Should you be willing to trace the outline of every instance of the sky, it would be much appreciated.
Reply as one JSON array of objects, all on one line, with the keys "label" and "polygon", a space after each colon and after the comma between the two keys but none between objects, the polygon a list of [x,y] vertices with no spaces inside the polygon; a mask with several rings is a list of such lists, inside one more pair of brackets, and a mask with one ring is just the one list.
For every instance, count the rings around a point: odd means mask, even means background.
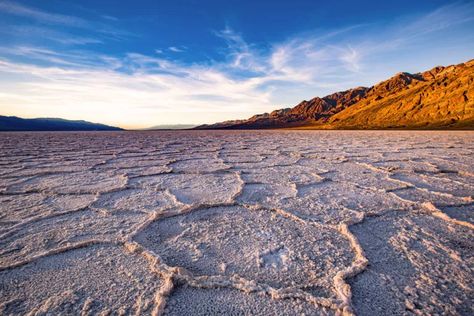
[{"label": "sky", "polygon": [[416,73],[436,66],[460,63],[474,58],[474,1],[419,0],[377,1],[262,0],[192,1],[137,0],[133,1],[99,0],[64,1],[0,0],[0,115],[12,115],[29,118],[38,117],[55,117],[86,120],[128,128],[144,128],[165,124],[200,124],[247,117],[280,108],[293,106],[301,101],[360,86],[370,86],[401,71]]}]

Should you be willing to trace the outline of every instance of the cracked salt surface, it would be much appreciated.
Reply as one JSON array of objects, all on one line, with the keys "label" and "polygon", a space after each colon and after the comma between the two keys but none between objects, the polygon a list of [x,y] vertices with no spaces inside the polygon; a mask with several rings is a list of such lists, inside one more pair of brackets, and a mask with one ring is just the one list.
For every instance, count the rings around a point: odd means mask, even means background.
[{"label": "cracked salt surface", "polygon": [[474,132],[230,131],[180,131],[176,132],[44,133],[2,133],[0,144],[0,315],[74,314],[91,315],[101,314],[234,315],[328,315],[341,314],[376,315],[435,314],[474,315]]}]

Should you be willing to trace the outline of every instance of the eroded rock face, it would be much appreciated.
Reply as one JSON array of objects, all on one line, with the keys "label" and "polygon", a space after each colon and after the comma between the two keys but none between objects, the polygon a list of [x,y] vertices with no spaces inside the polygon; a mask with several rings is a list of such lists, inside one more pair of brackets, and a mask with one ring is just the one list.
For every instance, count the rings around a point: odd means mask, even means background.
[{"label": "eroded rock face", "polygon": [[324,122],[333,115],[356,103],[364,97],[369,89],[364,87],[357,88],[335,93],[322,98],[316,97],[308,101],[304,100],[294,107],[290,108],[275,110],[269,113],[255,115],[246,120],[241,120],[229,121],[208,125],[199,126],[195,129],[245,129],[272,128],[293,127],[302,126],[319,122]]},{"label": "eroded rock face", "polygon": [[330,128],[395,128],[400,127],[423,128],[472,128],[474,124],[474,60],[458,65],[446,67],[438,67],[430,71],[418,74],[412,74],[402,73],[374,87],[367,93],[367,97],[348,109],[335,115],[329,121]]},{"label": "eroded rock face", "polygon": [[[410,313],[471,315],[474,283],[473,259],[474,133],[424,132],[222,131],[182,131],[177,132],[109,133],[2,134],[0,145],[0,314],[139,314],[200,315],[219,314],[294,315],[374,314],[403,315]],[[400,85],[406,81],[401,73]]]},{"label": "eroded rock face", "polygon": [[288,112],[289,115],[294,115],[298,117],[302,120],[309,119],[316,121],[322,119],[323,121],[332,115],[341,111],[357,102],[366,96],[367,92],[370,89],[363,87],[359,87],[357,88],[335,93],[322,98],[315,97],[309,101],[303,101]]},{"label": "eroded rock face", "polygon": [[277,110],[272,112],[254,116],[246,120],[231,121],[201,126],[197,129],[247,129],[300,127],[324,129],[359,129],[416,128],[420,129],[433,128],[474,128],[474,60],[463,63],[446,67],[439,66],[425,72],[414,74],[402,72],[369,88],[360,87],[322,97],[316,97],[308,101],[304,100],[292,108]]}]

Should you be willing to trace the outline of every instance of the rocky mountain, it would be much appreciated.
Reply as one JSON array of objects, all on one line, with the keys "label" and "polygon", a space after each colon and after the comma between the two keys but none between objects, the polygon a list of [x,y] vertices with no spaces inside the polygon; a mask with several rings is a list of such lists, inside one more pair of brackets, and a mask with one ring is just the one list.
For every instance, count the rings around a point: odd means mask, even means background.
[{"label": "rocky mountain", "polygon": [[44,118],[26,119],[13,116],[0,116],[0,131],[111,131],[122,130],[121,128],[80,120],[68,120],[56,118]]},{"label": "rocky mountain", "polygon": [[398,128],[418,129],[447,128],[474,128],[474,59],[465,63],[445,67],[439,66],[425,72],[413,74],[402,72],[385,81],[379,83],[369,88],[360,87],[341,92],[337,92],[322,98],[316,97],[308,101],[303,101],[294,107],[257,115],[245,120],[238,120],[199,126],[198,129],[248,129],[271,128],[363,129],[375,129]]}]

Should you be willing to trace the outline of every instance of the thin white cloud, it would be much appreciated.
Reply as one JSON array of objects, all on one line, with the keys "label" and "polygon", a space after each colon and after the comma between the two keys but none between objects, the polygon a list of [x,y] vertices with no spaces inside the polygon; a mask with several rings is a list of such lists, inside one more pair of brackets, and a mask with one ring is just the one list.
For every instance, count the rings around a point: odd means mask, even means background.
[{"label": "thin white cloud", "polygon": [[265,72],[265,60],[261,59],[264,58],[258,50],[250,45],[243,39],[242,35],[236,32],[227,25],[223,30],[214,32],[215,35],[221,38],[225,41],[227,46],[225,52],[228,61],[230,66],[238,69],[247,70],[254,72]]},{"label": "thin white cloud", "polygon": [[70,26],[75,27],[88,27],[88,22],[85,20],[74,16],[52,13],[30,7],[17,3],[9,1],[0,1],[0,12],[2,12],[18,16],[34,19],[42,22],[54,24],[58,24]]},{"label": "thin white cloud", "polygon": [[[49,12],[29,6],[24,5],[16,2],[2,0],[4,1],[0,1],[0,13],[12,15],[36,21],[42,24],[51,25],[56,25],[71,28],[78,28],[86,30],[94,34],[97,34],[108,39],[121,40],[131,37],[135,37],[135,35],[129,32],[121,30],[104,23],[88,20],[80,17],[56,13]],[[65,33],[55,31],[58,36],[57,41],[61,41],[65,42]],[[115,18],[108,16],[102,16],[103,19],[112,22],[116,22]],[[84,44],[84,38],[78,38],[79,44]],[[74,39],[69,41],[69,44],[74,44]],[[68,36],[77,37],[70,34]],[[97,39],[98,42],[101,39]]]},{"label": "thin white cloud", "polygon": [[360,53],[349,45],[348,45],[346,49],[342,49],[340,57],[341,60],[347,64],[348,70],[355,72],[359,71],[361,67],[359,63],[361,58]]},{"label": "thin white cloud", "polygon": [[108,15],[102,15],[101,17],[107,20],[113,21],[115,22],[120,20],[116,17]]},{"label": "thin white cloud", "polygon": [[418,37],[428,33],[432,33],[474,20],[474,3],[471,2],[465,2],[467,3],[459,2],[455,2],[441,7],[412,21],[408,24],[399,26],[398,31],[401,35],[405,35],[406,38],[411,39],[414,37]]},{"label": "thin white cloud", "polygon": [[26,39],[31,38],[39,38],[43,40],[47,40],[55,42],[66,45],[79,46],[93,44],[99,44],[104,42],[98,38],[82,36],[72,35],[71,34],[55,30],[49,27],[40,26],[20,25],[12,25],[7,28],[0,29],[0,33],[8,35],[14,33],[17,39],[22,38]]},{"label": "thin white cloud", "polygon": [[186,50],[185,47],[181,47],[172,46],[168,47],[168,50],[172,52],[175,52],[180,53],[185,51]]},{"label": "thin white cloud", "polygon": [[357,51],[359,61],[369,56],[383,53],[384,52],[400,50],[407,46],[414,45],[424,46],[423,40],[433,41],[433,37],[443,31],[474,21],[474,2],[454,2],[424,14],[400,18],[385,25],[378,25],[375,30],[371,30],[371,34],[355,37],[353,43],[352,48]]},{"label": "thin white cloud", "polygon": [[[101,117],[101,121],[131,127],[141,127],[153,124],[171,122],[198,123],[206,121],[210,118],[219,119],[244,113],[249,115],[256,110],[263,110],[270,105],[266,93],[258,90],[248,81],[241,82],[235,81],[214,70],[201,67],[185,68],[175,64],[167,65],[168,72],[159,74],[141,73],[126,74],[105,69],[66,69],[59,67],[43,67],[5,61],[0,61],[0,74],[3,78],[26,77],[27,79],[17,83],[8,92],[0,95],[1,111],[9,113],[16,111],[31,116],[36,108],[36,115],[49,115],[91,119]],[[131,56],[132,60],[138,56]],[[213,99],[213,96],[222,97]],[[25,99],[25,95],[31,96]]]}]

